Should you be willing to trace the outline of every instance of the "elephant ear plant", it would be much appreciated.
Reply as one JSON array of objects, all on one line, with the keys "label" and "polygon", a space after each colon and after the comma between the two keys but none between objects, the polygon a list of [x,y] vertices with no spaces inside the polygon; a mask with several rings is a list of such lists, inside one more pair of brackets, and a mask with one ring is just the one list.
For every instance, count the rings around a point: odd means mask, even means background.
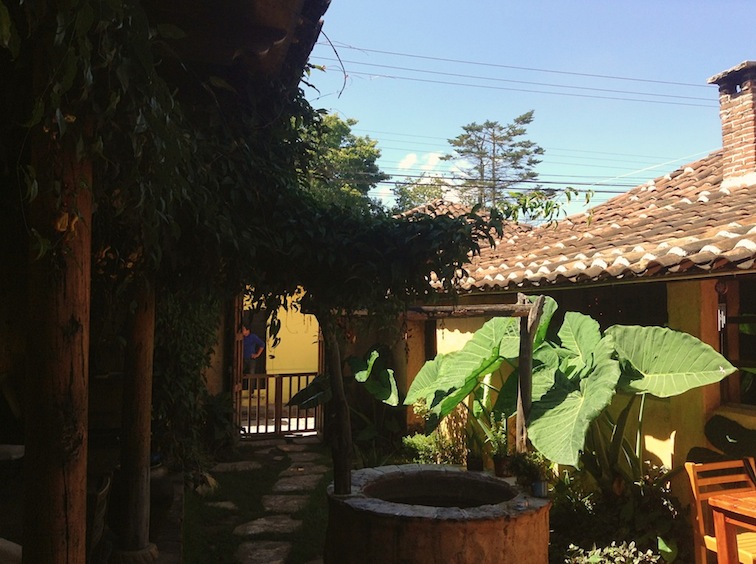
[{"label": "elephant ear plant", "polygon": [[[614,325],[602,334],[598,323],[589,316],[568,311],[560,328],[555,333],[547,327],[557,306],[549,297],[533,344],[532,407],[527,425],[529,438],[536,450],[554,463],[583,468],[594,477],[602,490],[606,491],[617,476],[633,481],[641,477],[641,443],[644,406],[647,394],[665,398],[681,394],[693,388],[719,381],[736,370],[728,361],[708,345],[687,334],[666,328]],[[418,374],[409,391],[405,404],[425,400],[432,415],[431,427],[482,386],[486,386],[487,377],[506,363],[516,369],[497,390],[498,398],[493,406],[494,413],[510,415],[515,411],[519,335],[515,319],[495,318],[484,324],[461,350],[429,361]],[[639,399],[640,405],[635,434],[635,445],[630,444],[625,434],[633,405]],[[628,396],[628,403],[615,421],[606,409],[617,393]]]},{"label": "elephant ear plant", "polygon": [[[423,366],[412,383],[405,399],[405,406],[420,402],[427,408],[426,423],[426,432],[430,432],[460,404],[467,406],[466,399],[470,396],[474,399],[469,411],[489,444],[497,440],[491,423],[516,412],[517,378],[507,378],[506,374],[517,366],[520,343],[520,320],[513,317],[494,317],[483,325],[459,351],[438,355]],[[534,349],[543,343],[547,326],[557,306],[553,299],[547,298],[543,305],[540,324],[534,338]],[[505,406],[501,400],[504,396],[510,400]]]}]

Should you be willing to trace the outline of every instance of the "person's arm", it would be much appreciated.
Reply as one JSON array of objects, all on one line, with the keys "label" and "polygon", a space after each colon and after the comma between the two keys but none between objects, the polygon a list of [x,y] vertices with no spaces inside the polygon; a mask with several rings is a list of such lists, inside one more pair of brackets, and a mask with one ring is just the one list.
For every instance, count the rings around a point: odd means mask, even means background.
[{"label": "person's arm", "polygon": [[255,353],[253,354],[251,358],[255,359],[259,357],[263,352],[265,348],[264,342],[258,337],[255,343],[257,349]]}]

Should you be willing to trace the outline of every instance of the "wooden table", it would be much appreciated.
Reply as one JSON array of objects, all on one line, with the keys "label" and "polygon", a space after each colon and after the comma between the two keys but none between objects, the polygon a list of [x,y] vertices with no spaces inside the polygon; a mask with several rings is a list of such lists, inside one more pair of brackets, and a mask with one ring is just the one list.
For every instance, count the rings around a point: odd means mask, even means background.
[{"label": "wooden table", "polygon": [[717,561],[721,564],[738,564],[737,529],[742,527],[756,532],[756,492],[742,492],[744,493],[728,494],[724,493],[710,497],[708,501],[713,513],[713,517],[717,547]]}]

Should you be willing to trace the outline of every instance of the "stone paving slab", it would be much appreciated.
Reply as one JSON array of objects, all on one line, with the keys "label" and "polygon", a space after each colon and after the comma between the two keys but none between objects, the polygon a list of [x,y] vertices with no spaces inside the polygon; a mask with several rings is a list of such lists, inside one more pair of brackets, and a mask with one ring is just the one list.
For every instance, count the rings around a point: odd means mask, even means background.
[{"label": "stone paving slab", "polygon": [[277,493],[294,492],[306,492],[314,490],[322,477],[322,475],[314,474],[312,475],[306,475],[280,478],[273,486],[273,492]]},{"label": "stone paving slab", "polygon": [[266,511],[278,513],[294,513],[301,510],[306,506],[309,499],[309,495],[298,495],[287,494],[283,495],[266,495],[262,496],[262,504]]},{"label": "stone paving slab", "polygon": [[286,444],[282,444],[277,447],[280,451],[288,453],[308,451],[308,445],[296,444]]},{"label": "stone paving slab", "polygon": [[309,474],[325,474],[329,468],[325,465],[310,463],[312,462],[304,462],[302,463],[294,463],[286,469],[281,472],[279,476],[285,477],[306,475]]},{"label": "stone paving slab", "polygon": [[301,525],[303,521],[293,519],[288,515],[270,515],[272,516],[263,517],[250,522],[239,525],[234,529],[233,534],[239,536],[251,536],[265,533],[288,534],[294,533]]},{"label": "stone paving slab", "polygon": [[216,472],[236,472],[256,470],[260,469],[262,467],[261,463],[254,461],[245,461],[227,462],[219,463],[214,466],[211,471]]},{"label": "stone paving slab", "polygon": [[302,444],[315,446],[319,446],[323,443],[317,435],[311,435],[307,436],[298,436],[291,438],[291,442],[295,444]]},{"label": "stone paving slab", "polygon": [[207,505],[213,507],[230,510],[230,511],[234,511],[238,509],[235,503],[231,501],[220,501],[216,502],[207,502]]},{"label": "stone paving slab", "polygon": [[279,438],[273,438],[269,439],[255,440],[244,441],[240,441],[237,445],[241,448],[247,449],[258,450],[264,448],[268,448],[275,447],[286,444],[286,440]]},{"label": "stone paving slab", "polygon": [[241,564],[284,564],[291,550],[291,544],[287,542],[275,541],[255,541],[253,542],[244,542],[238,548],[235,554],[235,560]]},{"label": "stone paving slab", "polygon": [[312,452],[293,452],[289,453],[289,457],[292,462],[300,463],[303,462],[312,462],[318,460],[322,457],[318,453]]}]

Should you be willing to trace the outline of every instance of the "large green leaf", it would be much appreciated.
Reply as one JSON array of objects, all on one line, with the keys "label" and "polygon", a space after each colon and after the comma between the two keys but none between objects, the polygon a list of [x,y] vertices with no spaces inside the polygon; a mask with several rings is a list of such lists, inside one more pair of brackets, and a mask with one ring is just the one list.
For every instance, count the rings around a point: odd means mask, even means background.
[{"label": "large green leaf", "polygon": [[663,327],[648,327],[616,325],[608,329],[606,333],[614,337],[616,350],[622,361],[633,367],[629,378],[624,377],[629,371],[625,371],[621,384],[622,391],[633,393],[648,393],[658,397],[668,397],[680,394],[693,388],[719,381],[736,370],[725,358],[708,345],[688,334]]},{"label": "large green leaf", "polygon": [[565,374],[572,377],[581,372],[588,363],[589,356],[601,339],[600,328],[598,322],[586,315],[576,312],[567,312],[562,325],[558,333],[562,348],[569,352],[571,357],[562,367]]},{"label": "large green leaf", "polygon": [[309,384],[294,395],[287,404],[289,406],[298,406],[303,409],[309,409],[326,403],[332,399],[332,392],[328,375],[320,374],[313,379]]},{"label": "large green leaf", "polygon": [[[443,412],[447,412],[451,402],[456,404],[475,388],[484,376],[497,370],[505,358],[516,358],[519,350],[519,324],[515,318],[496,317],[485,323],[461,349],[445,356],[440,355],[425,364],[418,373],[408,392],[405,404],[411,404],[424,397],[430,406],[437,405],[452,392],[455,399],[444,402]],[[462,389],[469,390],[464,394],[455,392]]]},{"label": "large green leaf", "polygon": [[[548,296],[545,296],[542,313],[536,333],[534,337],[533,348],[534,349],[538,348],[546,339],[548,329],[552,318],[558,307],[557,302],[552,298]],[[539,297],[537,296],[531,296],[529,301],[533,302]]]},{"label": "large green leaf", "polygon": [[464,346],[461,350],[446,356],[439,369],[439,381],[446,390],[450,390],[449,384],[455,389],[443,398],[434,411],[442,418],[452,412],[456,406],[478,387],[483,378],[499,369],[506,358],[517,358],[519,351],[519,324],[517,319],[509,317],[495,317],[484,324]]},{"label": "large green leaf", "polygon": [[516,412],[517,404],[518,382],[519,379],[516,371],[508,375],[503,384],[499,390],[498,396],[492,410],[496,414],[503,414],[508,417],[512,415]]},{"label": "large green leaf", "polygon": [[392,369],[388,368],[385,357],[377,348],[370,351],[366,360],[356,357],[347,357],[347,362],[353,373],[357,382],[363,383],[367,391],[376,399],[392,406],[398,405],[399,399],[398,389]]},{"label": "large green leaf", "polygon": [[[528,426],[528,436],[536,448],[546,457],[554,462],[573,466],[577,465],[589,425],[604,409],[610,402],[614,394],[620,375],[619,363],[612,358],[613,350],[611,339],[601,339],[593,352],[586,352],[587,357],[593,355],[588,361],[593,367],[590,373],[578,381],[569,378],[560,371],[555,373],[553,386],[533,403]],[[553,368],[543,364],[543,376],[547,377]],[[534,372],[534,389],[536,380],[536,372]]]},{"label": "large green leaf", "polygon": [[364,384],[367,391],[376,399],[391,406],[396,406],[399,402],[399,398],[398,389],[394,375],[393,369],[385,369],[371,372],[370,377]]},{"label": "large green leaf", "polygon": [[444,354],[438,354],[435,358],[426,362],[417,374],[408,391],[404,403],[406,405],[411,405],[424,398],[430,404],[429,398],[433,398],[439,388],[439,368],[445,356]]},{"label": "large green leaf", "polygon": [[448,355],[440,367],[439,376],[442,381],[452,381],[455,376],[462,379],[458,387],[470,380],[479,380],[484,376],[496,370],[501,364],[505,358],[516,358],[519,353],[519,323],[515,318],[507,317],[496,317],[485,323],[464,346],[460,351],[453,355]]}]

